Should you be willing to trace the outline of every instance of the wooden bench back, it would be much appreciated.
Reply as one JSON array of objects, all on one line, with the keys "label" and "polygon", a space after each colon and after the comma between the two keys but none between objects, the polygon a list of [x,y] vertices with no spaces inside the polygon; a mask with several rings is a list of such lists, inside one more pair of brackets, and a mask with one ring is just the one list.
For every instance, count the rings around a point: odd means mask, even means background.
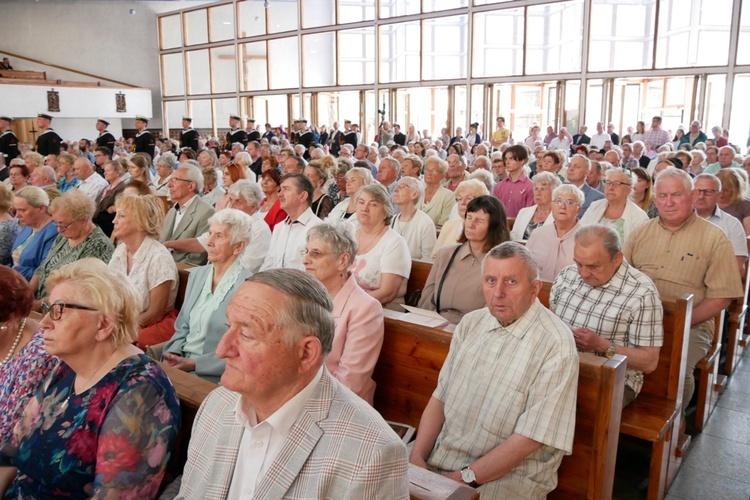
[{"label": "wooden bench back", "polygon": [[42,80],[46,80],[46,72],[29,71],[9,70],[0,70],[0,78],[16,78],[21,79]]},{"label": "wooden bench back", "polygon": [[414,259],[412,262],[411,272],[407,284],[406,296],[407,304],[416,306],[418,301],[418,296],[415,295],[415,292],[421,292],[424,288],[426,282],[432,267],[432,262],[430,261]]}]

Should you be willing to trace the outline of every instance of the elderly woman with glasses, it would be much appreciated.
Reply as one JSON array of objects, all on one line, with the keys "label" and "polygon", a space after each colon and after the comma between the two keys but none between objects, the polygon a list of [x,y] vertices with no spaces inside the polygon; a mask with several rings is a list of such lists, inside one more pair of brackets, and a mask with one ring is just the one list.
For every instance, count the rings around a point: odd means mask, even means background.
[{"label": "elderly woman with glasses", "polygon": [[6,266],[0,266],[0,308],[0,443],[9,436],[27,403],[34,395],[52,369],[58,364],[58,360],[47,353],[44,348],[43,335],[36,320],[28,317],[32,309],[33,293],[26,279],[19,273]]},{"label": "elderly woman with glasses", "polygon": [[153,183],[156,190],[156,195],[167,197],[169,194],[169,190],[167,185],[178,164],[178,159],[172,152],[165,152],[156,160],[156,175],[154,178]]},{"label": "elderly woman with glasses", "polygon": [[15,240],[11,249],[12,267],[23,275],[27,280],[31,280],[35,271],[46,257],[57,236],[57,226],[48,211],[50,202],[47,193],[39,187],[33,186],[27,186],[16,192],[13,200],[13,204],[18,222],[22,227]]},{"label": "elderly woman with glasses", "polygon": [[511,236],[514,241],[528,240],[534,230],[544,225],[552,224],[552,192],[561,185],[559,178],[554,174],[550,172],[541,172],[534,176],[532,180],[534,188],[534,205],[520,209],[516,217]]},{"label": "elderly woman with glasses", "polygon": [[179,427],[179,403],[174,388],[161,368],[132,345],[138,326],[138,297],[124,276],[97,259],[84,259],[55,270],[48,279],[50,294],[41,323],[45,350],[61,361],[25,408],[12,434],[5,437],[0,455],[12,460],[13,466],[0,468],[0,490],[5,490],[5,498],[49,498],[58,497],[81,498],[156,498]]},{"label": "elderly woman with glasses", "polygon": [[417,208],[423,189],[418,179],[411,177],[402,177],[396,184],[393,195],[393,202],[399,209],[400,213],[392,218],[391,227],[406,240],[409,250],[412,259],[422,259],[429,260],[436,241],[436,228],[431,218],[425,213]]},{"label": "elderly woman with glasses", "polygon": [[458,324],[466,313],[485,307],[486,303],[482,290],[482,275],[481,271],[483,259],[492,248],[510,239],[506,214],[502,203],[494,197],[485,195],[473,199],[467,204],[462,232],[457,244],[446,246],[438,252],[424,287],[418,307],[437,312],[453,324]]},{"label": "elderly woman with glasses", "polygon": [[[104,262],[109,262],[114,250],[112,243],[100,228],[93,223],[92,219],[95,209],[94,202],[82,192],[72,189],[54,200],[49,207],[49,211],[57,225],[58,235],[45,259],[36,270],[30,282],[31,287],[35,292],[35,299],[40,300],[47,296],[46,280],[51,272],[66,264],[88,257],[96,258]],[[42,303],[35,303],[35,310],[40,310]]]},{"label": "elderly woman with glasses", "polygon": [[553,204],[553,223],[542,227],[534,231],[528,241],[526,246],[534,256],[540,268],[540,277],[542,281],[552,282],[560,271],[565,267],[574,263],[574,250],[575,244],[574,237],[581,224],[577,217],[585,200],[584,195],[581,190],[571,184],[563,184],[555,189],[552,194]]},{"label": "elderly woman with glasses", "polygon": [[609,168],[605,174],[604,184],[605,188],[605,198],[596,201],[591,204],[581,220],[583,226],[594,224],[604,224],[613,226],[620,236],[622,242],[624,243],[632,230],[649,219],[648,215],[629,198],[633,187],[633,174],[625,168]]},{"label": "elderly woman with glasses", "polygon": [[[163,347],[163,361],[167,364],[215,383],[219,381],[226,365],[225,360],[218,358],[215,353],[218,344],[226,330],[226,309],[235,291],[252,273],[243,268],[239,258],[247,246],[253,220],[250,216],[239,210],[228,208],[215,213],[209,220],[209,233],[207,242],[208,264],[197,269],[190,275],[183,305],[175,323],[174,335]],[[154,350],[157,354],[160,349],[157,345]]]},{"label": "elderly woman with glasses", "polygon": [[311,228],[307,235],[307,242],[302,261],[307,272],[319,280],[325,286],[333,300],[333,313],[335,324],[335,331],[332,348],[326,359],[326,366],[332,375],[369,403],[373,405],[373,398],[376,385],[371,377],[382,346],[384,334],[384,316],[381,304],[360,287],[350,269],[358,250],[357,244],[352,235],[348,224],[337,222],[332,224],[326,223]]}]

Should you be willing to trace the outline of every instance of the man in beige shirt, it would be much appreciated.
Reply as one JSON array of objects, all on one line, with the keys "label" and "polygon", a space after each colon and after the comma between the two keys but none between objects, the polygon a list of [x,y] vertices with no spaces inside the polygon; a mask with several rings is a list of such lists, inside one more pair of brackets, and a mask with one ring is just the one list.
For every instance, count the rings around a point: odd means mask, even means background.
[{"label": "man in beige shirt", "polygon": [[743,287],[731,244],[721,229],[696,215],[693,208],[694,189],[692,179],[685,171],[670,168],[662,171],[656,181],[654,201],[659,211],[660,216],[636,228],[625,242],[622,254],[628,262],[651,278],[656,285],[662,300],[673,300],[686,293],[692,293],[694,297],[683,398],[683,413],[694,393],[694,367],[710,350],[714,332],[714,317],[729,305],[732,298],[743,296]]}]

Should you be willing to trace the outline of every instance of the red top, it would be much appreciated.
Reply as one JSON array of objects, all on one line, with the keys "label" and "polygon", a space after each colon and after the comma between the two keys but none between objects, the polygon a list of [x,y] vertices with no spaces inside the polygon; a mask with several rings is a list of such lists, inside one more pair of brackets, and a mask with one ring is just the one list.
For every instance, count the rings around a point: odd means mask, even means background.
[{"label": "red top", "polygon": [[[287,214],[280,206],[280,200],[277,198],[276,202],[273,205],[268,211],[264,219],[267,224],[272,232],[276,224],[283,221],[287,218]],[[263,207],[266,203],[267,199],[264,199],[260,206]]]}]

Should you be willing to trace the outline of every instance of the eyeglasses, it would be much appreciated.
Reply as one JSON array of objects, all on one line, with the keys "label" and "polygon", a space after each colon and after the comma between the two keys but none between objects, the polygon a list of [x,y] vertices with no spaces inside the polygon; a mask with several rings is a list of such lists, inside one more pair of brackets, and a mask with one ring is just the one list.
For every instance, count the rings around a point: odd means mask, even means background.
[{"label": "eyeglasses", "polygon": [[602,183],[606,186],[612,186],[616,187],[625,186],[631,186],[631,184],[626,182],[616,181],[610,181],[606,180]]},{"label": "eyeglasses", "polygon": [[558,198],[558,199],[554,200],[555,204],[561,207],[564,205],[568,207],[571,207],[579,204],[575,201],[570,199],[566,200]]},{"label": "eyeglasses", "polygon": [[168,182],[169,183],[171,183],[173,181],[180,181],[188,183],[192,183],[193,181],[188,179],[184,179],[175,177],[171,177]]},{"label": "eyeglasses", "polygon": [[696,190],[699,195],[708,196],[713,196],[720,192],[716,189],[696,189]]},{"label": "eyeglasses", "polygon": [[317,260],[329,254],[329,253],[316,250],[313,250],[303,249],[300,251],[300,255],[305,256],[307,255],[314,260]]},{"label": "eyeglasses", "polygon": [[58,223],[57,226],[57,228],[59,232],[63,232],[67,230],[72,224],[76,222],[77,221],[73,221],[67,224],[62,224]]},{"label": "eyeglasses", "polygon": [[97,309],[90,307],[72,303],[65,303],[61,301],[57,301],[51,304],[42,303],[42,308],[44,315],[50,314],[50,318],[54,321],[57,321],[61,319],[64,308],[83,310],[90,311],[98,311]]}]

